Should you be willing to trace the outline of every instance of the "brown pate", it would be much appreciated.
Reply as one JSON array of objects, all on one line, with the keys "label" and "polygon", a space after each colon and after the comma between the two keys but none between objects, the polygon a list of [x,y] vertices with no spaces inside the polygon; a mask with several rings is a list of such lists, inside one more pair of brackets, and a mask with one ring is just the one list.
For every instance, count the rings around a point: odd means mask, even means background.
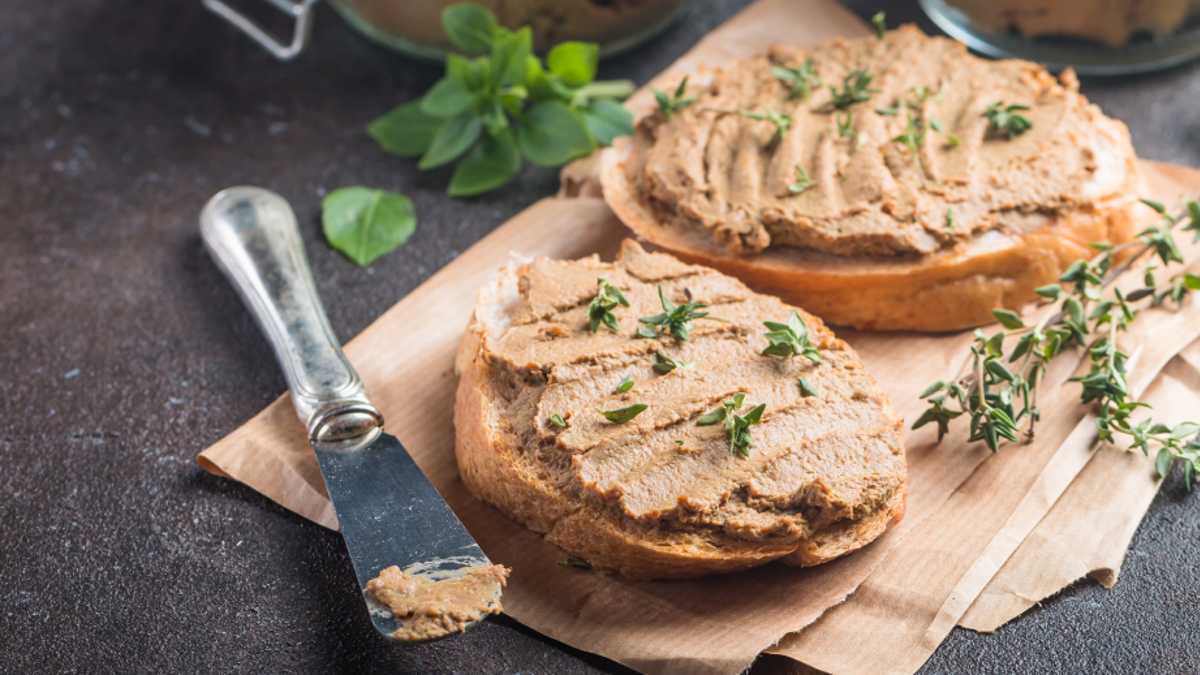
[{"label": "brown pate", "polygon": [[[661,223],[709,233],[713,241],[735,253],[754,254],[775,246],[796,247],[836,256],[919,256],[949,249],[989,229],[1027,231],[1042,226],[1046,216],[1091,207],[1127,187],[1130,177],[1128,141],[1122,128],[1079,95],[1072,74],[1057,80],[1037,64],[1019,61],[987,61],[971,56],[958,42],[928,36],[907,25],[881,38],[838,39],[810,50],[777,46],[760,55],[692,78],[689,93],[696,101],[667,120],[657,113],[642,119],[625,170]],[[990,131],[985,109],[997,102],[1027,104],[1031,130],[1011,138]],[[772,73],[773,66],[800,68],[809,58],[821,83],[805,98],[790,98],[787,85]],[[843,88],[843,79],[857,69],[871,74],[870,99],[835,110],[830,87]],[[745,118],[736,111],[787,113],[791,127],[777,140],[772,122]],[[793,192],[799,169],[814,182],[811,188]],[[901,139],[915,129],[924,133],[915,151]]]},{"label": "brown pate", "polygon": [[500,565],[479,565],[467,568],[457,575],[445,578],[434,578],[426,575],[406,572],[394,565],[383,569],[377,577],[368,581],[366,589],[370,596],[388,608],[400,625],[392,637],[404,641],[425,641],[464,631],[471,624],[487,615],[502,612],[500,596],[510,570]]},{"label": "brown pate", "polygon": [[[597,567],[617,568],[632,576],[676,576],[676,570],[627,568],[601,545],[564,534],[556,524],[586,513],[596,533],[612,530],[662,550],[742,560],[735,569],[793,555],[789,562],[814,565],[873,540],[902,509],[907,471],[899,418],[853,350],[814,317],[797,309],[822,357],[821,363],[764,356],[764,320],[783,322],[794,309],[772,297],[755,294],[731,277],[660,254],[649,253],[627,240],[616,262],[606,263],[595,257],[574,261],[536,260],[516,270],[515,279],[494,298],[481,298],[475,321],[487,325],[468,367],[483,369],[487,419],[499,436],[488,453],[502,453],[541,494],[555,495],[543,505],[514,505],[491,476],[478,474],[459,448],[459,465],[469,488]],[[761,425],[752,428],[752,447],[746,459],[732,454],[722,425],[697,426],[697,418],[739,393],[745,394],[744,415],[754,404],[767,404]],[[697,300],[708,305],[709,318],[694,320],[689,340],[634,338],[639,318],[661,312],[659,288],[675,303]],[[632,306],[614,309],[620,330],[588,331],[588,307],[601,277],[619,288]],[[599,413],[641,402],[650,407],[627,424],[612,424]],[[653,369],[656,351],[688,365],[662,375]],[[806,396],[797,383],[801,377],[818,393]],[[634,381],[631,391],[616,393],[626,377]],[[561,429],[549,420],[560,414],[568,426]],[[702,564],[682,575],[714,571]],[[862,532],[866,521],[875,523],[869,536]]]}]

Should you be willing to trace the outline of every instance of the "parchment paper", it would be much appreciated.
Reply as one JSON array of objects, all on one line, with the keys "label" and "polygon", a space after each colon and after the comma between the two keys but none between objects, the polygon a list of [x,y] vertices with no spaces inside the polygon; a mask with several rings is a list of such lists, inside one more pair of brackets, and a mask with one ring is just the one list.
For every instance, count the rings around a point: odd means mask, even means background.
[{"label": "parchment paper", "polygon": [[[963,446],[961,434],[934,446],[930,428],[908,437],[911,489],[907,518],[877,542],[850,557],[808,571],[772,566],[747,573],[690,582],[636,583],[558,565],[564,554],[469,496],[457,477],[452,450],[453,354],[477,289],[514,253],[571,258],[598,252],[610,257],[624,232],[600,199],[582,198],[542,200],[500,227],[396,305],[347,345],[347,353],[388,422],[387,430],[398,436],[492,558],[515,569],[503,602],[510,616],[559,640],[649,672],[732,673],[745,669],[761,651],[814,622],[868,579],[884,579],[801,634],[781,645],[781,652],[818,664],[811,649],[841,640],[831,653],[861,649],[861,631],[836,631],[840,610],[862,608],[908,652],[901,669],[915,669],[921,649],[930,650],[959,618],[1024,537],[1044,515],[1084,462],[1057,446],[1077,426],[1085,413],[1057,386],[1037,443],[990,459],[986,449]],[[198,458],[204,469],[239,480],[301,515],[329,527],[337,526],[314,461],[285,395]],[[771,41],[814,43],[832,36],[863,33],[862,23],[832,1],[767,0],[755,4],[706,38],[671,70],[753,52]],[[956,370],[969,336],[846,335],[907,419],[914,419],[922,407],[913,395],[931,380],[947,377]],[[1155,194],[1169,198],[1164,186],[1200,185],[1200,174],[1146,163],[1146,171],[1162,178]],[[1157,342],[1137,367],[1149,377],[1175,352]],[[895,576],[897,562],[916,559],[924,571],[937,570],[933,584],[905,569]],[[1155,320],[1177,321],[1200,331],[1199,316],[1165,315]],[[1111,543],[1082,539],[1080,550],[1110,550]],[[1067,359],[1051,377],[1063,381],[1073,368]],[[1080,513],[1090,506],[1085,494],[1071,494]],[[895,587],[903,592],[893,598],[882,592]],[[1006,609],[986,609],[993,620]],[[882,564],[889,574],[871,574]]]}]

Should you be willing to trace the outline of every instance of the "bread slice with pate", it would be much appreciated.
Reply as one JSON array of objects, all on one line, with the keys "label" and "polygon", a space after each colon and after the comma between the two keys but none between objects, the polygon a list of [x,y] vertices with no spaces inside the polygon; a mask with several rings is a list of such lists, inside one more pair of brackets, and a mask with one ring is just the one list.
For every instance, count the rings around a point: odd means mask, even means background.
[{"label": "bread slice with pate", "polygon": [[814,316],[769,296],[756,294],[735,279],[625,241],[615,261],[539,259],[503,270],[482,292],[455,362],[459,380],[455,404],[456,454],[462,480],[474,494],[588,564],[633,578],[679,578],[740,570],[779,560],[792,565],[816,565],[858,549],[878,537],[904,510],[907,474],[901,420],[853,350]]},{"label": "bread slice with pate", "polygon": [[1018,308],[1035,297],[1034,288],[1052,282],[1073,261],[1090,255],[1089,243],[1128,241],[1137,229],[1132,215],[1139,186],[1135,155],[1125,125],[1106,117],[1083,97],[1071,72],[1057,79],[1036,64],[1016,60],[989,61],[971,56],[959,43],[905,26],[880,38],[839,39],[808,50],[776,45],[758,56],[690,76],[681,105],[642,116],[634,136],[606,151],[601,169],[604,196],[617,215],[639,237],[686,260],[712,266],[806,308],[832,324],[868,329],[947,331],[991,322],[994,307]]}]

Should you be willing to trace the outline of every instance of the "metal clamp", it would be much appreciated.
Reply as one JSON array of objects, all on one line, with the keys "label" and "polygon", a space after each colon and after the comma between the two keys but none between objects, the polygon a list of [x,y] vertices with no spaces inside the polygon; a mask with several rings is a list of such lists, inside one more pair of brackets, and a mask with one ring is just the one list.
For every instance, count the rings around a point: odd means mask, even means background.
[{"label": "metal clamp", "polygon": [[266,0],[280,11],[292,17],[294,21],[291,43],[286,45],[274,38],[257,25],[254,21],[221,0],[202,0],[204,7],[216,14],[242,32],[247,35],[281,61],[290,61],[299,55],[308,44],[311,34],[313,18],[313,8],[318,0]]}]

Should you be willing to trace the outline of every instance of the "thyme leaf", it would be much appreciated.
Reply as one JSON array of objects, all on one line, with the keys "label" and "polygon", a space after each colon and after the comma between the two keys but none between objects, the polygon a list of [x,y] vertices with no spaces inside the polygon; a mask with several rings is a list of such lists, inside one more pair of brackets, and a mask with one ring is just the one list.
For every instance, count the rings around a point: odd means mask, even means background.
[{"label": "thyme leaf", "polygon": [[629,422],[648,408],[647,404],[637,403],[626,407],[618,409],[606,411],[601,411],[601,414],[610,422],[614,424],[623,424]]},{"label": "thyme leaf", "polygon": [[659,111],[663,116],[665,120],[670,120],[672,115],[688,107],[696,101],[695,97],[685,96],[689,77],[685,76],[681,81],[673,93],[669,95],[663,91],[655,90],[654,95],[659,107]]},{"label": "thyme leaf", "polygon": [[809,96],[813,87],[819,87],[821,82],[816,72],[815,65],[812,59],[808,58],[800,67],[772,66],[771,71],[772,75],[788,87],[788,98],[794,100],[803,100]]}]

